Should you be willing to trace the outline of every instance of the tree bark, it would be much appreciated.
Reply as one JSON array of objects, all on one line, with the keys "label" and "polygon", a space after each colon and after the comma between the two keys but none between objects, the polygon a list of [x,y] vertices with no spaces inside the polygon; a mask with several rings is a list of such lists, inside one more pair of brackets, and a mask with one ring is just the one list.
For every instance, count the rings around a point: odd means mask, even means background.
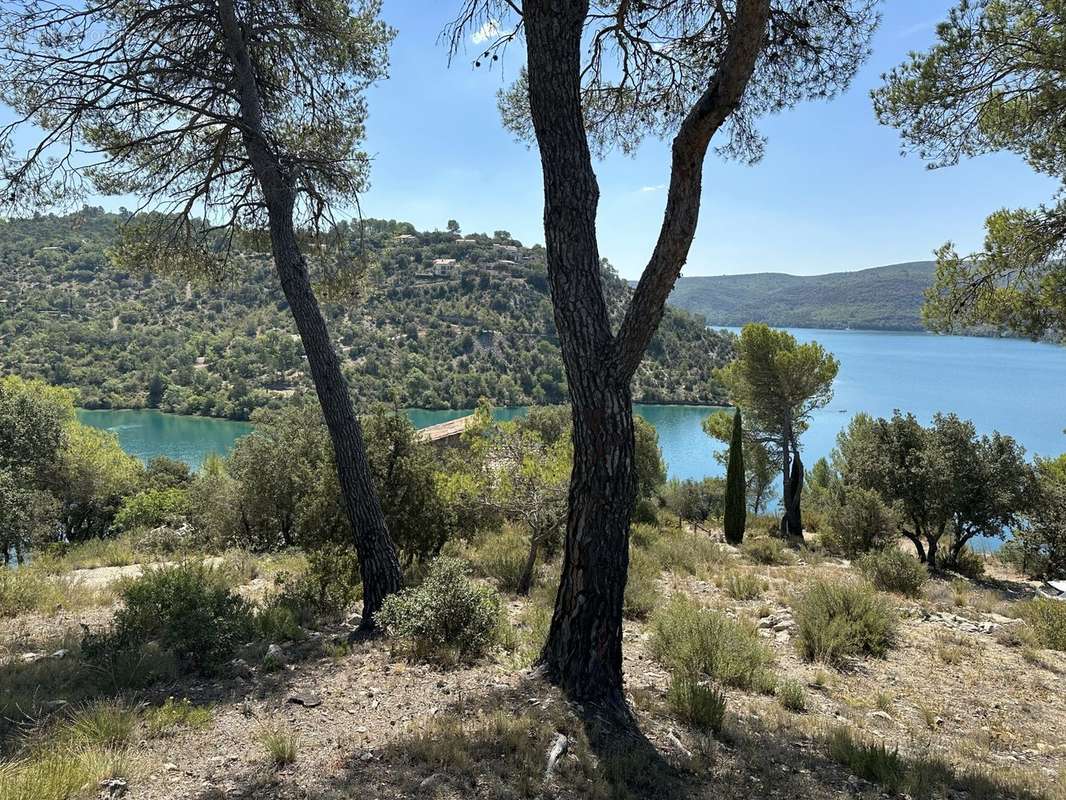
[{"label": "tree bark", "polygon": [[622,610],[627,573],[630,516],[637,493],[633,463],[635,451],[630,387],[596,380],[594,375],[572,394],[574,414],[574,460],[561,579],[549,635],[540,661],[549,677],[564,687],[571,698],[581,701],[597,701],[619,708],[625,706],[622,691]]},{"label": "tree bark", "polygon": [[794,440],[792,419],[785,419],[781,444],[781,462],[783,491],[782,498],[783,513],[780,525],[781,537],[802,540],[802,521],[800,509],[800,494],[802,489],[803,469]]},{"label": "tree bark", "polygon": [[530,547],[517,588],[517,594],[524,596],[528,595],[531,589],[535,569],[536,561],[540,546],[540,538],[535,532],[531,537]]},{"label": "tree bark", "polygon": [[798,451],[793,450],[790,469],[786,480],[787,492],[784,507],[784,514],[782,522],[782,533],[786,536],[803,540],[802,514],[801,509],[801,499],[804,476],[804,468]]},{"label": "tree bark", "polygon": [[926,563],[930,572],[936,572],[938,569],[938,538],[928,537],[926,557]]},{"label": "tree bark", "polygon": [[374,617],[386,596],[402,588],[402,573],[372,479],[361,428],[338,357],[312,286],[305,258],[300,249],[294,225],[295,192],[292,181],[267,138],[257,82],[232,0],[220,0],[219,7],[227,48],[237,79],[243,124],[242,137],[266,204],[273,258],[280,282],[297,326],[334,451],[340,487],[347,515],[353,530],[363,585],[363,614],[361,628],[366,631],[374,629]]},{"label": "tree bark", "polygon": [[697,223],[702,186],[702,165],[710,139],[740,101],[763,41],[769,9],[769,0],[739,0],[735,30],[719,69],[682,124],[673,144],[667,208],[656,246],[615,337],[604,298],[595,225],[599,193],[587,139],[581,93],[583,25],[589,10],[588,0],[524,0],[523,9],[531,116],[543,167],[545,244],[555,321],[567,375],[572,411],[574,456],[561,578],[548,637],[539,660],[540,668],[573,699],[624,710],[622,666],[622,606],[628,566],[628,529],[636,494],[634,431],[630,381],[659,322],[667,297],[687,257]]}]

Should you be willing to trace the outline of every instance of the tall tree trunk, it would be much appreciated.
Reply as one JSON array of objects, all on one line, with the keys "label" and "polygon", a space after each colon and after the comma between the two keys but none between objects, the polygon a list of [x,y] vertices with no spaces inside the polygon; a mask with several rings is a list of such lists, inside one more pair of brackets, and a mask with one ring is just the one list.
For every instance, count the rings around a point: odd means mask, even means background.
[{"label": "tall tree trunk", "polygon": [[622,605],[627,574],[629,525],[636,494],[631,379],[662,316],[665,302],[685,262],[698,221],[703,161],[711,138],[740,102],[765,38],[770,0],[739,0],[735,28],[719,69],[684,121],[673,143],[667,206],[657,243],[615,337],[604,298],[596,232],[596,216],[599,192],[588,143],[581,95],[582,37],[589,0],[523,0],[522,9],[526,43],[530,110],[543,168],[545,244],[554,315],[568,381],[572,409],[574,456],[561,578],[548,637],[539,659],[540,668],[574,700],[598,702],[615,709],[624,709],[622,674]]},{"label": "tall tree trunk", "polygon": [[373,482],[360,425],[338,357],[312,287],[305,257],[300,250],[294,224],[295,194],[292,183],[267,138],[255,74],[231,0],[220,0],[219,7],[227,48],[237,77],[244,128],[242,137],[266,203],[272,253],[282,288],[296,323],[334,451],[340,487],[348,517],[353,530],[363,585],[363,630],[373,630],[374,616],[386,596],[402,588],[402,573]]},{"label": "tall tree trunk", "polygon": [[[530,98],[541,153],[545,191],[545,239],[552,298],[572,404],[574,456],[561,578],[549,634],[539,661],[543,671],[575,700],[595,700],[622,706],[621,610],[628,565],[628,528],[635,495],[635,476],[633,472],[634,432],[628,379],[617,369],[609,317],[604,298],[595,226],[599,191],[584,130],[580,96],[581,30],[588,3],[526,3],[529,68],[540,79],[531,81]],[[571,112],[556,117],[560,107]]]},{"label": "tall tree trunk", "polygon": [[611,706],[622,707],[622,609],[628,566],[629,522],[637,491],[633,465],[635,448],[630,388],[593,381],[584,381],[572,395],[574,415],[574,464],[569,497],[570,504],[560,585],[550,630],[540,661],[549,677],[565,687],[572,699],[601,701]]},{"label": "tall tree trunk", "polygon": [[790,499],[790,504],[786,511],[786,515],[788,519],[788,531],[794,536],[802,540],[803,536],[803,530],[801,506],[805,470],[798,450],[794,449],[793,453],[791,470],[789,479]]},{"label": "tall tree trunk", "polygon": [[800,495],[802,487],[803,468],[794,441],[792,422],[789,418],[785,423],[781,442],[782,498],[783,513],[780,525],[781,537],[792,539],[798,538],[802,541],[802,523],[800,511]]}]

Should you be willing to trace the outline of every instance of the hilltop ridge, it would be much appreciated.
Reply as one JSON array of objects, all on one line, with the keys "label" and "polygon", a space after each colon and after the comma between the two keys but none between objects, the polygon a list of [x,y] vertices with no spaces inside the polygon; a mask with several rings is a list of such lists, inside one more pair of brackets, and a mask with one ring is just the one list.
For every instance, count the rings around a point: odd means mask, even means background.
[{"label": "hilltop ridge", "polygon": [[[0,221],[0,370],[79,389],[79,404],[91,408],[157,407],[172,412],[244,419],[257,407],[279,405],[291,396],[311,392],[302,349],[267,253],[242,252],[240,278],[223,285],[199,285],[176,279],[116,271],[106,254],[124,217],[88,207],[76,214]],[[374,264],[362,302],[328,302],[323,309],[344,362],[344,370],[356,400],[425,408],[470,408],[483,396],[499,407],[558,402],[566,398],[566,379],[554,327],[542,247],[527,248],[503,230],[491,235],[417,231],[410,223],[366,219],[360,238]],[[632,385],[636,402],[718,404],[724,397],[711,372],[732,356],[730,335],[708,330],[696,316],[669,308]],[[605,295],[617,319],[631,290],[608,266],[604,270]]]},{"label": "hilltop ridge", "polygon": [[935,261],[916,261],[845,272],[806,276],[770,272],[736,275],[681,277],[668,300],[675,306],[704,316],[710,324],[717,326],[740,326],[749,322],[761,322],[780,327],[921,331],[925,329],[920,318],[924,291],[932,285],[935,272]]}]

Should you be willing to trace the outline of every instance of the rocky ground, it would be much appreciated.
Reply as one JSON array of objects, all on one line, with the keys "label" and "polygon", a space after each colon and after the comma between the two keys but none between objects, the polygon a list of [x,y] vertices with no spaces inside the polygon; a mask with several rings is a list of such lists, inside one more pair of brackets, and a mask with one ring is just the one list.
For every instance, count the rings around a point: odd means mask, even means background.
[{"label": "rocky ground", "polygon": [[[830,559],[784,566],[756,566],[732,553],[720,568],[759,573],[770,587],[760,599],[733,601],[716,584],[714,570],[698,577],[667,574],[659,581],[662,596],[682,591],[731,615],[752,617],[776,656],[776,673],[806,686],[807,711],[787,712],[774,697],[729,690],[727,729],[716,739],[696,734],[672,717],[664,700],[669,674],[649,654],[647,626],[627,621],[624,652],[627,690],[642,736],[620,746],[595,720],[581,720],[556,691],[504,653],[475,665],[449,669],[408,662],[381,640],[345,647],[345,627],[311,632],[306,641],[283,643],[272,669],[240,663],[231,678],[180,683],[128,702],[157,702],[168,694],[212,709],[208,725],[163,736],[139,735],[131,774],[98,788],[101,795],[157,800],[180,798],[332,799],[570,797],[637,796],[729,798],[869,798],[893,796],[830,758],[824,741],[834,727],[844,725],[915,764],[936,758],[961,776],[980,775],[932,796],[1066,798],[1066,654],[1018,646],[1009,604],[1032,593],[1032,586],[1001,572],[976,585],[930,581],[921,600],[896,599],[903,622],[899,642],[886,658],[860,660],[841,670],[804,662],[795,648],[791,604],[796,592],[813,574],[849,572],[848,563]],[[113,609],[101,608],[72,614],[0,621],[0,662],[10,664],[45,659],[61,662],[65,634],[106,624]],[[270,763],[263,739],[272,733],[292,739],[296,760],[281,767]],[[508,611],[519,629],[526,601],[511,599]],[[562,749],[549,776],[544,777],[551,751]]]}]

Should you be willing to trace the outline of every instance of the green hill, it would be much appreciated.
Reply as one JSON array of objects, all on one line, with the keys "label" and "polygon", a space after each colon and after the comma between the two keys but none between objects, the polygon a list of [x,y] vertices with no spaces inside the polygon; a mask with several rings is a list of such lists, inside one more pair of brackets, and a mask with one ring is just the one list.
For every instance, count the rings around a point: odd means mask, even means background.
[{"label": "green hill", "polygon": [[[242,253],[240,277],[223,287],[115,271],[106,254],[123,217],[88,208],[76,214],[0,222],[0,370],[79,389],[80,404],[92,408],[157,406],[167,411],[245,419],[256,407],[281,404],[287,397],[311,391],[302,348],[267,254]],[[525,248],[502,230],[491,236],[416,231],[410,224],[368,219],[364,240],[375,264],[364,301],[328,304],[324,309],[343,356],[348,380],[358,400],[427,408],[472,407],[482,395],[501,406],[560,402],[566,397],[566,380],[555,333],[542,248]],[[698,317],[670,308],[633,383],[636,401],[714,404],[724,397],[710,374],[732,355],[732,338],[706,329]],[[617,315],[631,289],[607,269],[604,290]]]},{"label": "green hill", "polygon": [[749,322],[763,322],[780,327],[843,328],[885,330],[923,330],[920,314],[924,291],[932,284],[936,262],[924,261],[898,264],[854,271],[811,276],[798,276],[776,273],[679,278],[670,298],[670,304],[704,316],[710,324],[718,326],[740,326]]}]

